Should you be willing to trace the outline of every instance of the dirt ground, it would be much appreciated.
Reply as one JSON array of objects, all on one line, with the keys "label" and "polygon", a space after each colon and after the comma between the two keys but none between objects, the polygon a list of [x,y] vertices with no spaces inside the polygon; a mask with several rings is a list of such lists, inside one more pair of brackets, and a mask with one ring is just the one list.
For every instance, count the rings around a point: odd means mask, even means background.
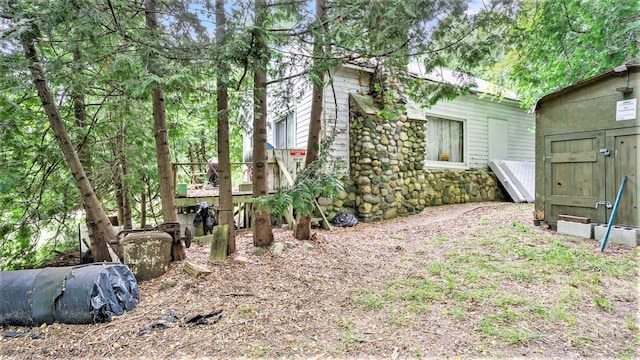
[{"label": "dirt ground", "polygon": [[[628,353],[628,344],[638,344],[638,307],[637,288],[638,273],[630,273],[600,286],[616,287],[615,294],[628,294],[617,298],[612,311],[602,311],[590,304],[579,305],[569,310],[592,339],[580,343],[569,334],[567,322],[542,322],[528,325],[527,330],[541,335],[514,341],[483,331],[487,312],[495,310],[493,305],[464,300],[466,313],[453,317],[445,301],[434,302],[425,310],[399,316],[397,299],[385,306],[363,306],[365,297],[378,292],[382,302],[398,279],[421,279],[426,266],[460,250],[442,239],[473,239],[478,234],[500,228],[523,224],[527,226],[527,239],[552,237],[571,245],[578,240],[556,234],[551,230],[531,225],[533,206],[508,203],[481,203],[428,208],[424,214],[348,228],[335,228],[331,231],[314,230],[313,250],[306,249],[285,229],[274,230],[275,242],[294,242],[294,247],[277,254],[253,257],[251,233],[238,233],[237,248],[242,260],[213,264],[208,262],[208,246],[193,245],[187,251],[187,261],[209,267],[213,273],[193,279],[182,271],[184,262],[174,262],[163,277],[139,283],[141,298],[136,309],[104,324],[78,325],[55,324],[40,328],[6,327],[1,330],[40,335],[40,339],[23,338],[0,338],[0,358],[316,358],[485,358],[489,357],[578,358],[607,358],[639,356]],[[544,304],[545,292],[556,292],[556,284],[530,286],[504,278],[499,289],[520,296],[539,297]],[[632,248],[611,244],[600,254],[598,242],[579,239],[590,244],[592,256],[614,261],[634,258]],[[181,319],[139,335],[156,318],[167,317],[172,309]],[[194,316],[219,311],[221,318],[211,317],[207,325],[185,325],[184,320]],[[176,286],[161,291],[161,285],[167,279],[176,280]]]}]

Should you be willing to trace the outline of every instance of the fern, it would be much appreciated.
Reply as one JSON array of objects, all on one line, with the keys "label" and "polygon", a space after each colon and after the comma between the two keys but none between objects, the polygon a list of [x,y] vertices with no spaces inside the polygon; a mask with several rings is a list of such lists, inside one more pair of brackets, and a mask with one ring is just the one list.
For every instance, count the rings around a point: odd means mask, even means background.
[{"label": "fern", "polygon": [[280,188],[273,194],[256,198],[252,200],[258,203],[258,212],[267,210],[275,216],[280,216],[291,206],[297,214],[307,215],[312,213],[315,199],[319,197],[332,197],[338,195],[343,188],[342,184],[338,178],[340,171],[344,166],[343,161],[330,155],[329,149],[334,140],[335,136],[332,136],[322,141],[319,147],[318,158],[298,173],[293,186],[286,188]]}]

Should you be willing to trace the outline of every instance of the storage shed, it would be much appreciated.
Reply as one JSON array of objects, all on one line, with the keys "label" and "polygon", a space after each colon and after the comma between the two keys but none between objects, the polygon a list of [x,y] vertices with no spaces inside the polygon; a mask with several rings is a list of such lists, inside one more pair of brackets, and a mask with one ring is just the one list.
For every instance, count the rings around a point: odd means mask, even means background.
[{"label": "storage shed", "polygon": [[536,193],[535,220],[545,222],[553,227],[557,224],[559,214],[590,218],[594,223],[608,223],[623,177],[627,178],[614,221],[615,225],[640,227],[640,216],[638,212],[638,184],[637,177],[639,164],[638,147],[640,140],[640,120],[637,109],[640,92],[640,64],[626,64],[612,69],[545,96],[538,101],[535,111],[536,115]]}]

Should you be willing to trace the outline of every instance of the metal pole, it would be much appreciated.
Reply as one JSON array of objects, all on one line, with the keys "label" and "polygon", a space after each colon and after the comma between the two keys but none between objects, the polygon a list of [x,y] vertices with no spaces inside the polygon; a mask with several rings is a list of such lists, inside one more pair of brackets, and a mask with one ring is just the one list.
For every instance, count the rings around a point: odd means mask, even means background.
[{"label": "metal pole", "polygon": [[626,184],[627,176],[624,176],[621,183],[612,211],[607,228],[604,238],[601,241],[601,247],[600,251],[603,252],[607,243],[608,243],[608,239],[616,214],[621,198],[622,193]]}]

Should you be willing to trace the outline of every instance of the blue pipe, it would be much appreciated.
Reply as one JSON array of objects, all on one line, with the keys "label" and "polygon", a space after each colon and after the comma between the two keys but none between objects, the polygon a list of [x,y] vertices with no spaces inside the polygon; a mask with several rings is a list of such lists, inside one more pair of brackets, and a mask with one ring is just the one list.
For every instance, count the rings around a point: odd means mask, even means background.
[{"label": "blue pipe", "polygon": [[622,193],[626,184],[627,176],[624,176],[621,183],[612,211],[607,228],[604,238],[601,241],[601,247],[600,251],[603,252],[607,243],[608,243],[608,239],[616,214],[621,198]]}]

